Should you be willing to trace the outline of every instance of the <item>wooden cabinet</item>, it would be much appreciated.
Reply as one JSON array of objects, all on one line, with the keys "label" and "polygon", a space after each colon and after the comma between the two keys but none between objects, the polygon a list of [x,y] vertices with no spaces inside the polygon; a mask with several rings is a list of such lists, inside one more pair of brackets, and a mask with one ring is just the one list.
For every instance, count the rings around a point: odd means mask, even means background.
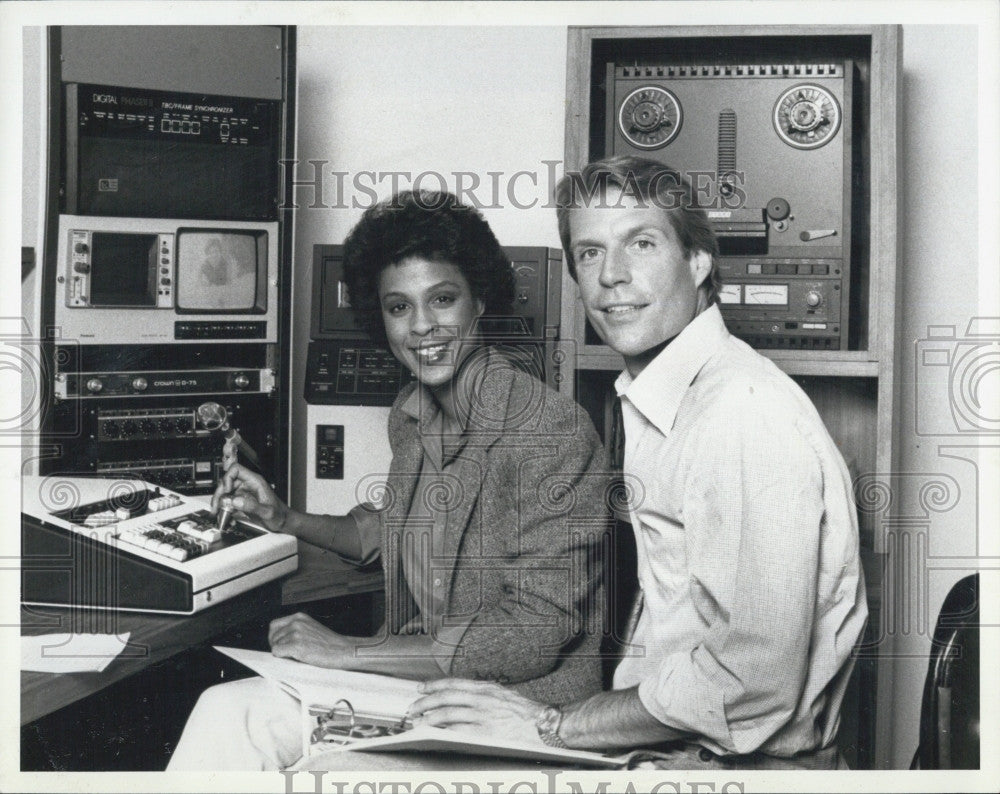
[{"label": "wooden cabinet", "polygon": [[[579,170],[587,161],[614,153],[624,101],[616,100],[614,81],[622,66],[648,78],[639,84],[671,89],[670,76],[723,74],[744,75],[752,68],[756,77],[783,64],[841,63],[850,92],[850,118],[839,132],[851,154],[843,183],[829,183],[829,195],[847,194],[845,226],[849,223],[851,242],[845,257],[851,276],[843,285],[851,294],[839,319],[844,327],[844,343],[825,349],[792,344],[761,350],[802,386],[816,405],[850,467],[856,483],[876,481],[896,469],[899,392],[899,320],[897,287],[899,103],[902,34],[898,26],[850,26],[662,27],[581,27],[569,28],[565,141],[565,171]],[[884,559],[883,512],[858,511],[871,617],[850,692],[842,712],[841,747],[853,768],[880,768],[888,764],[891,679],[885,661],[891,653],[891,637],[883,635],[881,584]],[[575,283],[564,270],[561,326],[566,363],[560,389],[576,397],[590,412],[600,432],[611,427],[612,382],[623,361],[588,330]],[[690,126],[706,122],[696,116],[706,108],[683,108],[654,106],[653,113],[675,114],[668,122]],[[649,156],[669,162],[672,140],[660,147],[654,139]],[[769,120],[780,111],[777,96],[760,107]],[[805,168],[796,177],[808,181],[812,176]],[[801,83],[812,82],[803,67]],[[680,170],[689,164],[670,163]]]}]

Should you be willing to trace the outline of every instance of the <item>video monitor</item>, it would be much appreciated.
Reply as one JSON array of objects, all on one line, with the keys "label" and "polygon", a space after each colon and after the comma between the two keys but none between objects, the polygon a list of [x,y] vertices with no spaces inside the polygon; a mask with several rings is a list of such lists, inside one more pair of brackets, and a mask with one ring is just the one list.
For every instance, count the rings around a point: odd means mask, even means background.
[{"label": "video monitor", "polygon": [[226,230],[189,228],[178,230],[176,260],[176,308],[179,313],[264,313],[267,309],[267,235],[266,231]]},{"label": "video monitor", "polygon": [[158,235],[154,234],[120,233],[94,233],[90,258],[90,295],[89,302],[91,306],[156,306],[157,250]]}]

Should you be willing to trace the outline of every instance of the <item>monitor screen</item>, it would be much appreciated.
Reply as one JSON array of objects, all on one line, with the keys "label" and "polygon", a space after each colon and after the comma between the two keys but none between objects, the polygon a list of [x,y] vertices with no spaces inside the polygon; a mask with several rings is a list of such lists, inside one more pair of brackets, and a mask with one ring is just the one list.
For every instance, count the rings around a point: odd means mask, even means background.
[{"label": "monitor screen", "polygon": [[95,232],[93,236],[91,258],[91,287],[90,306],[156,306],[157,234]]},{"label": "monitor screen", "polygon": [[177,235],[176,268],[177,310],[181,312],[234,312],[257,313],[266,311],[267,232],[211,229],[180,229]]}]

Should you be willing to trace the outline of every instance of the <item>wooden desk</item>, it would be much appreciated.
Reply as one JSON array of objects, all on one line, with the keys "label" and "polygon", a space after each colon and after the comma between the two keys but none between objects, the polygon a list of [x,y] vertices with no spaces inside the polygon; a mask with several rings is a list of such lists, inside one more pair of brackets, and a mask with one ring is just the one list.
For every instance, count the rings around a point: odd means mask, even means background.
[{"label": "wooden desk", "polygon": [[26,671],[21,672],[21,725],[26,724],[95,693],[129,676],[251,620],[277,615],[280,610],[280,584],[272,583],[190,616],[173,616],[63,608],[21,607],[21,633],[27,635],[68,632],[130,633],[128,645],[101,673],[55,674]]},{"label": "wooden desk", "polygon": [[353,594],[379,591],[384,584],[380,566],[371,566],[360,571],[323,549],[300,542],[298,571],[279,582],[273,582],[190,616],[178,616],[65,608],[21,607],[21,633],[27,635],[69,632],[130,633],[129,644],[101,673],[55,674],[25,671],[21,673],[21,724],[25,725],[97,692],[117,682],[252,620],[266,620],[278,615],[284,606]]},{"label": "wooden desk", "polygon": [[380,564],[376,563],[359,569],[345,562],[331,552],[309,543],[300,540],[298,544],[299,563],[297,571],[284,579],[282,586],[282,604],[290,605],[360,593],[374,592],[383,589],[384,579]]}]

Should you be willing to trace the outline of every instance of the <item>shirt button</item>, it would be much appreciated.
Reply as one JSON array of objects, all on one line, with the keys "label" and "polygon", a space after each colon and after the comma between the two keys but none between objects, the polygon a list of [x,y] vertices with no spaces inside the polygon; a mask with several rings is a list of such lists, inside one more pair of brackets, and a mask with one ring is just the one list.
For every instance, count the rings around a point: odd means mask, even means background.
[{"label": "shirt button", "polygon": [[698,753],[700,760],[707,763],[713,759],[713,753],[706,748],[702,747]]},{"label": "shirt button", "polygon": [[433,582],[434,586],[439,588],[442,584],[442,580],[439,578],[435,578]]}]

